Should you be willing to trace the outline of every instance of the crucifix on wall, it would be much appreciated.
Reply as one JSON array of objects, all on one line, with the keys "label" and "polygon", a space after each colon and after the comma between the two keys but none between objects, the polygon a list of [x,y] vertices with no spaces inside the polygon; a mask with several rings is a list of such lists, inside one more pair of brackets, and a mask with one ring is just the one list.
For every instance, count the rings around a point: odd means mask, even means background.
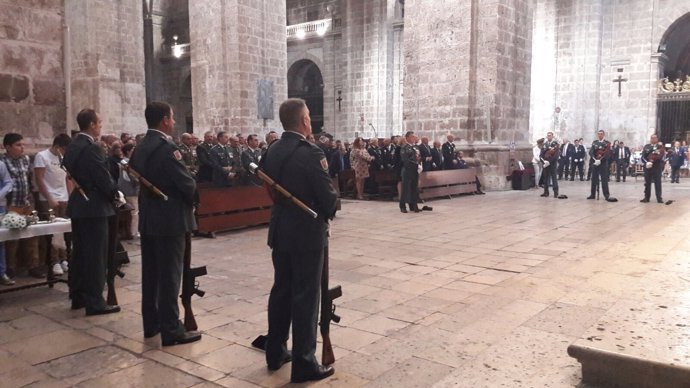
[{"label": "crucifix on wall", "polygon": [[[623,82],[627,82],[628,80],[624,78],[621,77],[623,76],[619,74],[618,78],[613,80],[614,83],[618,83],[618,97],[621,97],[622,89],[622,84]],[[623,69],[618,69],[618,72],[622,72]]]},{"label": "crucifix on wall", "polygon": [[342,96],[342,91],[340,90],[338,90],[338,98],[335,100],[338,101],[338,111],[341,112],[341,101],[343,100],[341,94]]}]

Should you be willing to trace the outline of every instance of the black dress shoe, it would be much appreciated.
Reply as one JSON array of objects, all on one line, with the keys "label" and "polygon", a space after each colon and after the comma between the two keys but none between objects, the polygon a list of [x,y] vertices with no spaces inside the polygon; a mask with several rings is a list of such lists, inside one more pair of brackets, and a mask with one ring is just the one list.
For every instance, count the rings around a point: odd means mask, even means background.
[{"label": "black dress shoe", "polygon": [[588,196],[586,199],[591,200],[595,199],[595,196],[593,195]]},{"label": "black dress shoe", "polygon": [[86,307],[84,302],[82,301],[73,299],[71,303],[71,310],[78,310]]},{"label": "black dress shoe", "polygon": [[421,209],[417,208],[415,208],[411,210],[415,213],[420,213],[421,211]]},{"label": "black dress shoe", "polygon": [[334,374],[334,368],[330,366],[319,365],[316,371],[311,374],[303,376],[291,376],[291,383],[300,383],[310,381],[316,381],[321,380],[330,376]]},{"label": "black dress shoe", "polygon": [[162,339],[162,346],[172,346],[180,344],[184,344],[194,342],[201,340],[201,333],[194,331],[188,331],[179,336],[171,338],[166,339]]},{"label": "black dress shoe", "polygon": [[663,203],[665,202],[661,199],[657,199],[657,203]]},{"label": "black dress shoe", "polygon": [[112,306],[108,305],[101,309],[95,309],[95,310],[87,308],[86,311],[86,316],[104,315],[107,314],[117,313],[121,311],[120,307],[116,305]]},{"label": "black dress shoe", "polygon": [[403,213],[408,213],[407,209],[405,208],[400,208],[400,211]]},{"label": "black dress shoe", "polygon": [[275,362],[267,362],[267,367],[270,371],[274,371],[278,370],[285,364],[292,361],[291,352],[287,352],[279,361]]},{"label": "black dress shoe", "polygon": [[544,194],[540,195],[540,197],[549,197],[549,193],[542,193]]},{"label": "black dress shoe", "polygon": [[618,202],[618,200],[614,197],[609,197],[604,199],[608,202]]},{"label": "black dress shoe", "polygon": [[646,198],[639,201],[642,203],[646,203],[650,202],[650,200]]},{"label": "black dress shoe", "polygon": [[144,337],[148,339],[148,338],[152,338],[159,334],[160,333],[160,329],[156,329],[152,331],[144,331]]},{"label": "black dress shoe", "polygon": [[433,208],[429,206],[423,206],[421,210],[424,211],[433,211]]}]

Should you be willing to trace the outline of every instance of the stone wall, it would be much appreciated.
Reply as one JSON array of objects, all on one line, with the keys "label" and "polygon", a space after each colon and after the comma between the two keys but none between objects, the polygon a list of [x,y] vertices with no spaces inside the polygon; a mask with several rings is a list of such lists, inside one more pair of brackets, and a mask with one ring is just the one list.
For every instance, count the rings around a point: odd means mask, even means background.
[{"label": "stone wall", "polygon": [[[247,0],[195,0],[189,11],[191,47],[191,67],[194,122],[194,132],[200,134],[207,130],[223,130],[235,133],[262,133],[272,129],[280,129],[278,110],[280,103],[287,97],[286,66],[286,12],[284,0],[251,1]],[[274,119],[268,120],[258,119],[257,84],[259,80],[273,81],[273,101]]]},{"label": "stone wall", "polygon": [[527,162],[532,158],[528,155],[530,77],[532,40],[532,7],[529,1],[515,0],[488,3],[472,0],[450,3],[440,6],[435,2],[407,0],[405,12],[405,80],[404,116],[406,129],[434,139],[443,139],[447,133],[455,134],[460,149],[473,150],[488,164],[483,168],[484,178],[488,187],[500,190],[507,187],[506,177],[512,171],[515,157]]},{"label": "stone wall", "polygon": [[[288,68],[297,61],[307,58],[318,65],[324,80],[324,127],[326,132],[333,134],[338,138],[351,140],[357,135],[368,137],[384,137],[402,133],[402,86],[403,60],[402,50],[403,24],[398,0],[374,0],[365,2],[356,0],[287,0],[289,25],[329,18],[334,19],[331,28],[323,37],[313,36],[303,40],[293,39],[288,40]],[[337,98],[342,98],[339,105]]]},{"label": "stone wall", "polygon": [[[633,147],[643,144],[656,129],[656,96],[659,67],[663,60],[657,50],[664,34],[672,23],[690,11],[690,3],[683,0],[631,0],[627,1],[581,0],[554,1],[537,0],[534,24],[532,86],[530,131],[532,139],[542,137],[547,130],[554,130],[562,138],[583,137],[588,144],[594,139],[596,130],[607,130],[609,139],[621,139]],[[618,84],[612,81],[620,76],[628,80],[622,84],[620,97],[618,93]],[[555,112],[556,107],[560,107],[560,113]]]},{"label": "stone wall", "polygon": [[142,1],[138,0],[122,0],[118,1],[102,0],[65,0],[65,18],[70,29],[72,70],[71,75],[73,117],[68,120],[68,128],[76,129],[76,113],[83,108],[90,107],[100,112],[103,122],[103,132],[118,134],[122,132],[139,133],[146,131],[144,115],[145,99]]},{"label": "stone wall", "polygon": [[62,43],[63,39],[63,12],[61,0],[34,2],[0,0],[0,137],[9,132],[17,132],[23,135],[30,147],[40,147],[51,142],[53,135],[65,131],[65,104]]}]

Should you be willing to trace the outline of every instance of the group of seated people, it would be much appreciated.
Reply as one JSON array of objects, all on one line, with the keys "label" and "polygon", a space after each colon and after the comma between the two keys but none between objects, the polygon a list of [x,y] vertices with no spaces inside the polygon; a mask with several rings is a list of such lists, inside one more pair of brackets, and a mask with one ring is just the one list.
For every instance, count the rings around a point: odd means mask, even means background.
[{"label": "group of seated people", "polygon": [[[324,152],[329,162],[329,174],[334,178],[339,177],[346,171],[354,171],[355,195],[356,199],[363,199],[365,190],[374,194],[377,190],[376,177],[380,174],[387,174],[393,181],[398,183],[397,188],[399,194],[402,167],[400,155],[400,150],[406,142],[405,136],[393,136],[389,138],[376,138],[364,139],[358,137],[351,143],[333,139],[327,136],[322,136],[315,142]],[[479,165],[479,160],[472,157],[465,157],[462,151],[456,149],[453,135],[448,135],[446,141],[443,145],[437,140],[430,146],[428,137],[422,137],[420,143],[414,146],[419,155],[421,171],[433,171],[459,169],[464,169]],[[478,178],[476,194],[483,194]]]}]

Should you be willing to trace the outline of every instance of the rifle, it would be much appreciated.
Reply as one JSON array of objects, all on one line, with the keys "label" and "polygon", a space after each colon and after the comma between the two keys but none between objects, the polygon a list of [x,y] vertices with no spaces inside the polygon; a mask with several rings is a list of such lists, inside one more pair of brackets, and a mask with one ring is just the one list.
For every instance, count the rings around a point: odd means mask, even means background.
[{"label": "rifle", "polygon": [[191,233],[185,233],[185,245],[184,260],[183,275],[182,292],[180,296],[185,313],[184,320],[184,326],[187,331],[196,331],[198,328],[191,306],[191,299],[193,295],[197,295],[202,298],[206,292],[199,289],[199,283],[195,278],[207,275],[207,270],[206,266],[191,268]]},{"label": "rifle", "polygon": [[249,166],[250,172],[260,177],[269,187],[274,189],[284,196],[285,198],[289,200],[294,204],[307,213],[313,218],[317,218],[318,214],[297,198],[276,182],[261,170],[259,169],[258,165],[254,163],[250,163]]},{"label": "rifle", "polygon": [[341,318],[335,314],[336,307],[333,303],[334,300],[342,296],[342,289],[340,285],[329,289],[329,258],[328,245],[324,249],[324,258],[321,283],[321,293],[320,330],[323,342],[322,351],[322,365],[330,365],[334,363],[335,359],[330,338],[330,321],[339,323]]},{"label": "rifle", "polygon": [[131,167],[127,161],[123,159],[120,163],[126,171],[127,173],[131,175],[136,179],[146,188],[158,196],[165,201],[168,201],[168,196],[162,192],[154,185],[135,170]]},{"label": "rifle", "polygon": [[115,207],[115,215],[108,218],[109,228],[108,242],[107,293],[107,297],[106,301],[108,305],[118,305],[118,302],[115,289],[115,277],[124,278],[125,274],[120,269],[123,264],[129,263],[126,250],[122,246],[119,241],[118,235],[119,209]]},{"label": "rifle", "polygon": [[73,183],[74,187],[82,196],[86,201],[89,201],[89,198],[81,186],[71,175],[62,163],[61,162],[60,167],[64,172],[65,172],[68,179],[70,179]]}]

